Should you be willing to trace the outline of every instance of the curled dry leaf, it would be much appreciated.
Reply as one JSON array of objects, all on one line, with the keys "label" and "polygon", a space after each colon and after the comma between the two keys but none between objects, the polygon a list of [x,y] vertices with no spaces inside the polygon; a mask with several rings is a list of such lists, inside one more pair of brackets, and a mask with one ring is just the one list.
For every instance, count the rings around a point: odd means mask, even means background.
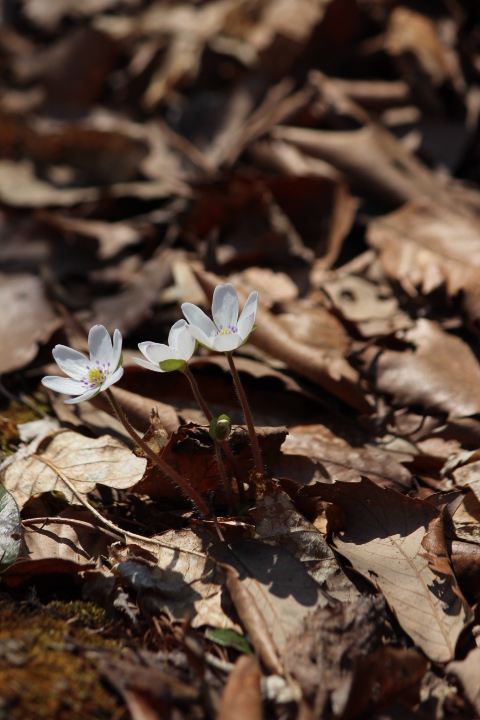
[{"label": "curled dry leaf", "polygon": [[0,275],[0,307],[8,308],[8,312],[2,312],[0,319],[0,374],[23,368],[36,356],[38,344],[47,340],[60,323],[45,295],[42,281],[35,275]]},{"label": "curled dry leaf", "polygon": [[461,686],[466,696],[478,715],[480,712],[480,687],[478,681],[480,670],[480,649],[478,647],[470,651],[466,658],[460,661],[455,661],[448,664],[447,669],[447,673],[455,678]]},{"label": "curled dry leaf", "polygon": [[450,419],[461,418],[480,413],[480,366],[472,350],[462,339],[446,332],[437,323],[424,319],[419,319],[413,328],[404,334],[404,339],[415,346],[414,350],[409,349],[402,352],[371,347],[362,356],[364,360],[371,363],[370,367],[374,374],[377,389],[384,393],[393,394],[395,404],[402,406],[421,406],[428,411],[447,414]]},{"label": "curled dry leaf", "polygon": [[[114,571],[124,584],[132,588],[138,593],[146,607],[151,613],[166,612],[171,618],[180,620],[187,616],[191,618],[193,627],[208,626],[235,630],[241,634],[241,628],[230,616],[228,612],[230,603],[225,597],[222,573],[206,555],[207,550],[215,541],[208,531],[200,527],[177,531],[171,530],[150,539],[146,538],[143,544],[139,542],[122,547],[114,544],[111,551],[115,561]],[[173,547],[156,547],[152,544],[151,539],[173,545]]]},{"label": "curled dry leaf", "polygon": [[82,496],[93,490],[98,483],[119,489],[125,489],[133,486],[142,478],[146,465],[146,460],[137,457],[120,441],[112,437],[105,435],[97,439],[92,439],[71,431],[60,431],[55,434],[46,448],[39,455],[20,459],[9,466],[5,471],[4,485],[16,500],[21,509],[32,496],[55,490],[62,492],[70,502],[74,497],[72,492],[53,469],[42,461],[42,457],[63,473]]},{"label": "curled dry leaf", "polygon": [[332,485],[318,484],[302,492],[339,505],[345,515],[346,526],[344,531],[334,535],[335,548],[351,562],[354,568],[381,590],[403,629],[432,661],[445,662],[454,657],[456,643],[463,629],[471,622],[473,615],[461,593],[446,556],[441,524],[437,523],[425,549],[423,542],[431,523],[438,518],[439,512],[432,503],[413,499],[389,489],[381,489],[364,477],[359,483],[336,483]]},{"label": "curled dry leaf", "polygon": [[287,640],[302,627],[303,619],[318,606],[326,606],[329,602],[327,597],[307,572],[301,561],[294,557],[282,547],[266,545],[255,540],[229,545],[223,543],[213,546],[209,551],[209,556],[223,569],[228,590],[238,613],[252,640],[253,645],[270,671],[282,674],[282,664],[281,659]]},{"label": "curled dry leaf", "polygon": [[444,284],[450,297],[463,291],[463,304],[472,323],[480,318],[480,294],[478,284],[478,276],[480,269],[480,252],[478,241],[480,230],[480,222],[474,214],[423,198],[407,204],[393,213],[370,220],[367,232],[367,242],[379,252],[380,259],[388,275],[398,281],[411,296],[419,290],[426,295]]}]

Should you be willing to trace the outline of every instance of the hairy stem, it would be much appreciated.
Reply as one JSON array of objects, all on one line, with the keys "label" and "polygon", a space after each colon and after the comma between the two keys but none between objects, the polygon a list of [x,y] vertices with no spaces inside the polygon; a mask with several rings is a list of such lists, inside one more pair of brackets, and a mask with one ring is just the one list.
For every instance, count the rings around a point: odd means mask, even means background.
[{"label": "hairy stem", "polygon": [[234,381],[235,385],[245,418],[249,434],[252,447],[254,461],[256,472],[263,476],[263,466],[260,449],[256,432],[248,401],[233,360],[233,352],[226,352],[230,370]]},{"label": "hairy stem", "polygon": [[181,488],[183,492],[187,494],[205,518],[209,518],[211,514],[209,509],[196,490],[158,455],[149,446],[136,432],[131,426],[125,416],[120,406],[114,396],[110,388],[106,390],[107,395],[118,418],[127,432],[146,455],[150,459]]},{"label": "hairy stem", "polygon": [[[240,469],[237,460],[232,451],[227,441],[225,440],[220,442],[222,448],[231,465],[234,474],[237,480],[237,485],[242,505],[246,502],[245,492],[241,478]],[[210,424],[213,416],[205,402],[194,376],[186,363],[184,371],[183,369],[182,371],[189,381],[192,391],[201,409]]]}]

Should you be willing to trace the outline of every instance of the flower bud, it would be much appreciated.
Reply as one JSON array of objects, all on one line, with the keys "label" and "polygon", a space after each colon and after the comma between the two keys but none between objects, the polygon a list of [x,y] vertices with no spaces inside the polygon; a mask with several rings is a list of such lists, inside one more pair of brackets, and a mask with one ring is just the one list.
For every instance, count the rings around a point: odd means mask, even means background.
[{"label": "flower bud", "polygon": [[231,430],[231,422],[229,418],[226,414],[222,414],[217,418],[213,418],[210,424],[209,431],[211,438],[215,441],[221,442],[227,439],[230,434]]}]

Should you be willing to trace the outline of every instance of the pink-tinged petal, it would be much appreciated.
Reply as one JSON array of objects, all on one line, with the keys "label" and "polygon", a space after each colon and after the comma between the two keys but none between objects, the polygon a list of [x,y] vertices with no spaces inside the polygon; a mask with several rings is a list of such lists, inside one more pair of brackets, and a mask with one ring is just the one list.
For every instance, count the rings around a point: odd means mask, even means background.
[{"label": "pink-tinged petal", "polygon": [[77,397],[71,398],[64,400],[64,404],[76,404],[81,402],[92,398],[97,395],[100,391],[99,385],[95,387],[90,389],[81,395]]},{"label": "pink-tinged petal", "polygon": [[89,332],[88,342],[91,358],[95,365],[98,364],[102,367],[105,362],[106,367],[110,362],[110,367],[114,369],[113,360],[113,353],[112,342],[109,333],[103,325],[94,325]]},{"label": "pink-tinged petal", "polygon": [[214,339],[213,349],[218,352],[228,352],[232,351],[236,349],[243,343],[243,339],[239,333],[229,333],[231,334],[219,335]]},{"label": "pink-tinged petal", "polygon": [[85,389],[85,385],[79,381],[68,378],[57,376],[47,376],[42,379],[42,384],[46,387],[60,393],[72,395],[77,395],[83,393]]},{"label": "pink-tinged petal", "polygon": [[145,360],[142,358],[136,358],[134,357],[131,359],[139,365],[149,370],[152,370],[158,372],[164,372],[164,371],[160,369],[159,365],[148,361],[149,360]]},{"label": "pink-tinged petal", "polygon": [[212,303],[212,313],[215,324],[219,330],[227,329],[229,325],[236,326],[239,312],[239,303],[237,294],[232,284],[228,283],[224,285],[218,285],[214,291]]},{"label": "pink-tinged petal", "polygon": [[119,330],[115,329],[113,336],[113,355],[111,363],[111,370],[117,370],[121,357],[122,351],[122,336]]},{"label": "pink-tinged petal", "polygon": [[188,329],[192,336],[196,340],[201,344],[210,349],[213,349],[213,344],[214,338],[210,336],[209,338],[198,326],[192,325],[187,325]]},{"label": "pink-tinged petal", "polygon": [[105,390],[115,383],[123,376],[124,372],[123,367],[120,367],[113,373],[109,376],[101,386],[100,388],[103,392]]},{"label": "pink-tinged petal", "polygon": [[183,319],[179,320],[171,327],[168,338],[168,345],[173,348],[177,349],[178,338],[183,329],[186,328],[187,322]]},{"label": "pink-tinged petal", "polygon": [[196,340],[189,330],[186,325],[180,332],[177,339],[177,343],[178,357],[182,360],[187,361],[191,358],[195,351],[196,347]]},{"label": "pink-tinged petal", "polygon": [[151,343],[147,349],[146,347],[144,353],[147,359],[154,363],[158,364],[158,363],[168,359],[177,359],[178,355],[175,349],[167,345],[156,343]]},{"label": "pink-tinged petal", "polygon": [[249,296],[246,302],[238,322],[238,331],[244,340],[252,330],[255,320],[257,310],[258,298],[258,292],[254,291]]},{"label": "pink-tinged petal", "polygon": [[184,303],[181,307],[182,311],[191,327],[194,326],[200,329],[203,334],[208,338],[212,338],[217,334],[217,329],[212,321],[202,310],[192,303]]},{"label": "pink-tinged petal", "polygon": [[84,355],[73,349],[63,345],[56,345],[53,350],[52,354],[57,364],[64,373],[77,380],[82,379],[88,372],[86,368],[90,362]]}]

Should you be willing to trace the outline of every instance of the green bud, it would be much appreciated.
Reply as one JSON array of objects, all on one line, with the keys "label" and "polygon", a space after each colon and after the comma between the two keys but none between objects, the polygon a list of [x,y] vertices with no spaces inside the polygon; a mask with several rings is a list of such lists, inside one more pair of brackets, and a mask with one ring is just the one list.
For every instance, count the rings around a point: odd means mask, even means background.
[{"label": "green bud", "polygon": [[209,431],[211,438],[215,441],[222,441],[227,439],[230,434],[231,430],[231,422],[229,418],[226,414],[222,414],[217,418],[213,418],[210,424]]}]

